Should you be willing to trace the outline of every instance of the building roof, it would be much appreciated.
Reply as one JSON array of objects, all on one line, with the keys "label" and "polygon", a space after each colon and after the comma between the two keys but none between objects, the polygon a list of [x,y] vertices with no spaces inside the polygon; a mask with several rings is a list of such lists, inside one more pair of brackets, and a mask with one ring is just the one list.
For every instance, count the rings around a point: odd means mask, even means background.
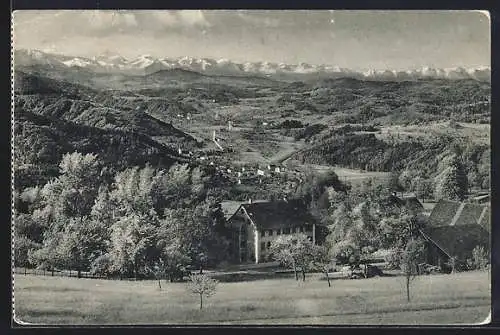
[{"label": "building roof", "polygon": [[483,195],[479,195],[473,198],[474,201],[479,202],[485,202],[490,200],[490,195],[488,194],[481,194]]},{"label": "building roof", "polygon": [[[222,210],[226,219],[228,219],[235,214],[240,207],[244,202],[243,201],[225,200],[220,203],[221,205]],[[266,200],[254,200],[251,202],[269,202]]]},{"label": "building roof", "polygon": [[267,229],[293,227],[315,223],[314,217],[310,214],[302,200],[298,199],[293,199],[291,200],[281,200],[269,202],[257,202],[241,204],[240,208],[244,209],[252,221],[257,227],[257,229]]},{"label": "building roof", "polygon": [[444,200],[440,200],[435,206],[432,211],[429,217],[429,221],[430,225],[435,226],[444,226],[449,224],[455,215],[460,206],[459,202]]},{"label": "building roof", "polygon": [[478,224],[469,224],[465,225],[446,226],[432,227],[428,227],[421,231],[423,236],[430,242],[434,244],[446,254],[451,257],[455,257],[459,260],[464,261],[468,258],[472,258],[472,250],[479,245],[489,249],[490,241],[490,236],[489,232]]},{"label": "building roof", "polygon": [[454,224],[455,225],[478,224],[481,217],[482,212],[485,210],[485,206],[480,205],[478,204],[466,203],[463,208]]},{"label": "building roof", "polygon": [[406,207],[412,210],[423,210],[424,208],[421,202],[415,197],[406,197],[408,198],[403,198],[403,201]]},{"label": "building roof", "polygon": [[405,207],[410,210],[413,211],[422,211],[424,208],[421,202],[415,197],[414,196],[401,198],[394,195],[391,195],[387,200],[387,204],[391,204],[396,206],[400,208]]},{"label": "building roof", "polygon": [[475,224],[480,225],[488,231],[490,231],[489,224],[490,226],[490,213],[489,206],[485,204],[469,203],[444,200],[440,200],[434,208],[429,217],[429,224],[432,226],[457,226]]}]

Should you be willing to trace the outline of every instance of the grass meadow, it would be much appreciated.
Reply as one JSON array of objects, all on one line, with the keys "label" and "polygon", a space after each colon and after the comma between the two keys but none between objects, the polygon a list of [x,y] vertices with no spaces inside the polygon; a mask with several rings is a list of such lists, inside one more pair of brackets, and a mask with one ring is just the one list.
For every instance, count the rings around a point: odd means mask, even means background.
[{"label": "grass meadow", "polygon": [[187,292],[183,283],[163,283],[160,291],[157,281],[120,281],[25,275],[15,275],[14,304],[16,320],[27,323],[56,325],[73,324],[238,324],[421,324],[469,324],[482,322],[490,313],[490,272],[466,272],[464,273],[421,276],[412,281],[412,302],[406,302],[403,277],[379,277],[355,280],[337,279],[332,281],[332,288],[318,275],[309,275],[305,282],[298,282],[291,278],[272,279],[248,282],[219,283],[216,295],[205,300],[203,310],[199,310],[198,297]]}]

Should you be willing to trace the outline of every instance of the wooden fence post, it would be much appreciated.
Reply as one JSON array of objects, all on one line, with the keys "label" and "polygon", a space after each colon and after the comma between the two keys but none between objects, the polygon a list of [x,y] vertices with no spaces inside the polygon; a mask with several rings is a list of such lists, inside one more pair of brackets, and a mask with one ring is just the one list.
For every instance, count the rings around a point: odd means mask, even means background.
[{"label": "wooden fence post", "polygon": [[27,275],[27,269],[25,266],[24,271],[24,275]]}]

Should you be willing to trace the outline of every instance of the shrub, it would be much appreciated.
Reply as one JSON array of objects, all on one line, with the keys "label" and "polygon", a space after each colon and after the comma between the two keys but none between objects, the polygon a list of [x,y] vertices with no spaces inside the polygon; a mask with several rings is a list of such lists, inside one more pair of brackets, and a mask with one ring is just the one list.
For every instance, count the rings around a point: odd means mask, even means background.
[{"label": "shrub", "polygon": [[113,262],[110,255],[109,254],[105,254],[98,257],[92,262],[90,272],[95,275],[108,276],[111,274],[111,270]]},{"label": "shrub", "polygon": [[490,259],[488,251],[482,246],[476,246],[472,251],[472,258],[468,259],[467,261],[467,265],[469,269],[474,270],[483,270],[487,268],[489,263],[490,263]]},{"label": "shrub", "polygon": [[35,250],[41,247],[40,245],[32,241],[23,235],[19,235],[21,236],[16,236],[14,248],[14,259],[16,267],[30,267],[33,265],[30,261],[29,254],[31,250]]},{"label": "shrub", "polygon": [[397,249],[394,249],[385,256],[384,258],[387,264],[387,268],[390,269],[399,269],[401,261],[401,250]]}]

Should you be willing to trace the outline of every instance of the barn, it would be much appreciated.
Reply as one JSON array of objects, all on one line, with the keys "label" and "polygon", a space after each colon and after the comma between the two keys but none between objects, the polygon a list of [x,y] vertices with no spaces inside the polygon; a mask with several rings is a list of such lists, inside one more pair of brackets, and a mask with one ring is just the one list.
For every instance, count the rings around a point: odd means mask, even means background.
[{"label": "barn", "polygon": [[488,250],[490,249],[490,206],[481,204],[451,201],[445,200],[440,200],[434,208],[429,217],[427,227],[420,231],[422,236],[426,242],[426,262],[433,265],[439,266],[442,270],[447,271],[451,270],[450,260],[453,259],[457,268],[465,265],[468,258],[471,258],[473,249],[477,246],[481,246]]}]

